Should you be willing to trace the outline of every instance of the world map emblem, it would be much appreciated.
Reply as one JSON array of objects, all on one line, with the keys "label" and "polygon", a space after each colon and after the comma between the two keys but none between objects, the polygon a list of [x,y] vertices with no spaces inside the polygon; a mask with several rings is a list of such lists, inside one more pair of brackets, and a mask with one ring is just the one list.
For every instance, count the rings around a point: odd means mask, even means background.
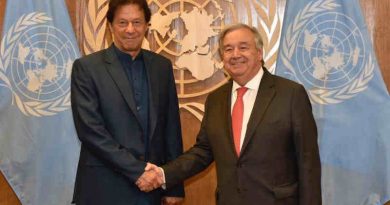
[{"label": "world map emblem", "polygon": [[[187,110],[192,113],[200,119],[203,113],[203,104],[195,102],[182,102],[186,99],[202,96],[223,85],[229,78],[225,75],[221,61],[218,55],[218,49],[217,40],[219,33],[224,28],[224,16],[221,1],[211,0],[201,4],[193,0],[185,1],[176,0],[163,3],[156,1],[149,2],[153,14],[151,22],[149,38],[145,40],[157,43],[149,44],[151,49],[173,60],[174,72],[180,101],[180,107]],[[210,82],[207,88],[201,86],[206,81]],[[231,2],[223,2],[223,5],[233,4]]]},{"label": "world map emblem", "polygon": [[13,95],[13,101],[23,114],[34,116],[47,116],[54,115],[70,108],[70,78],[73,61],[77,56],[77,52],[66,34],[54,26],[47,24],[52,19],[44,13],[33,12],[29,14],[21,16],[17,23],[11,26],[1,44],[1,69],[4,75],[1,75]]},{"label": "world map emblem", "polygon": [[374,64],[371,56],[367,55],[364,40],[359,28],[352,19],[348,16],[334,10],[341,5],[337,5],[333,0],[311,2],[297,16],[294,21],[290,24],[286,33],[286,38],[282,43],[282,61],[292,78],[297,80],[307,87],[312,102],[319,104],[331,104],[340,103],[353,97],[366,88],[368,83],[373,77]]},{"label": "world map emblem", "polygon": [[[148,4],[152,11],[152,15],[149,30],[143,42],[143,48],[156,52],[170,59],[173,65],[176,85],[180,108],[189,112],[198,119],[202,120],[204,109],[204,100],[207,95],[227,82],[230,78],[223,68],[223,64],[218,53],[218,35],[225,26],[239,22],[244,22],[257,28],[261,34],[264,42],[263,55],[267,68],[272,72],[275,68],[281,25],[278,9],[279,4],[275,1],[267,1],[247,0],[243,1],[223,0],[207,0],[203,1],[189,0],[147,0]],[[83,32],[85,36],[82,40],[84,53],[88,54],[108,47],[112,41],[112,35],[107,27],[105,16],[108,6],[108,0],[89,0],[83,23]],[[241,10],[240,16],[237,10]]]}]

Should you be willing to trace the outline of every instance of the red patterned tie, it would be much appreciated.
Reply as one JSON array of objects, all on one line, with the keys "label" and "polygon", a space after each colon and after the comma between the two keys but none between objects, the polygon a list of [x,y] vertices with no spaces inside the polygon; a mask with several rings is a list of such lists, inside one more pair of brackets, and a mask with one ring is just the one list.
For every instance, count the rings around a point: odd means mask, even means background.
[{"label": "red patterned tie", "polygon": [[235,148],[237,155],[238,157],[240,153],[240,139],[242,127],[243,118],[244,106],[243,100],[243,96],[248,89],[249,88],[243,87],[241,87],[237,89],[237,98],[235,103],[233,107],[232,116],[232,125],[234,142]]}]

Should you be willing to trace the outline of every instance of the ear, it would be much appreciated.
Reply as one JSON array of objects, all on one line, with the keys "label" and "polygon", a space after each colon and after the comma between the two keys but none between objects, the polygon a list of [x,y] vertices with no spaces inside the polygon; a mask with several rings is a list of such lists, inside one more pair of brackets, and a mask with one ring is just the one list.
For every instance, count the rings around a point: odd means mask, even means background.
[{"label": "ear", "polygon": [[109,29],[112,34],[113,32],[112,24],[108,22],[107,24],[108,24]]},{"label": "ear", "polygon": [[148,26],[145,32],[144,37],[147,38],[149,34],[150,30],[150,28]]},{"label": "ear", "polygon": [[263,60],[263,50],[262,49],[258,49],[257,52],[257,56],[259,61]]}]

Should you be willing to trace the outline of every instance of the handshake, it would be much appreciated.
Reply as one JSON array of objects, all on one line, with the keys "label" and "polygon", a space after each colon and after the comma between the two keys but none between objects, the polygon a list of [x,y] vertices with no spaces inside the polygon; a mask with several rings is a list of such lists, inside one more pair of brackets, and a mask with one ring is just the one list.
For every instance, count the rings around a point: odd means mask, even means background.
[{"label": "handshake", "polygon": [[[149,192],[162,186],[165,184],[165,177],[162,168],[159,167],[151,163],[147,163],[147,165],[143,174],[137,179],[136,184],[139,188],[140,190],[145,192]],[[162,198],[162,205],[179,205],[183,201],[183,197],[166,196]]]},{"label": "handshake", "polygon": [[140,190],[145,192],[149,192],[162,186],[165,182],[163,171],[161,168],[153,164],[148,162],[144,172],[138,179],[135,184],[139,187]]}]

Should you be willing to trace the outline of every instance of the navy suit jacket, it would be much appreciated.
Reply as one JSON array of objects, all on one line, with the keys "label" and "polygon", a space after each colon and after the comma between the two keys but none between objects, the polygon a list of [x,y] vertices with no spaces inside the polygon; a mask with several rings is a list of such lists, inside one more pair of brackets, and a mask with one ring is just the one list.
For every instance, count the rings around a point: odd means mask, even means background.
[{"label": "navy suit jacket", "polygon": [[142,49],[149,88],[149,141],[146,142],[137,111],[132,88],[125,71],[116,55],[113,45],[109,48],[76,60],[73,65],[71,88],[71,97],[73,116],[78,136],[82,144],[73,199],[76,204],[90,204],[97,205],[102,204],[125,205],[161,205],[161,196],[184,196],[184,190],[182,184],[167,190],[158,189],[149,193],[142,193],[134,183],[142,174],[146,165],[145,152],[145,143],[149,146],[149,161],[160,166],[178,157],[182,152],[182,145],[180,121],[176,89],[171,61],[162,56]]},{"label": "navy suit jacket", "polygon": [[163,166],[165,173],[167,187],[172,186],[204,169],[212,162],[216,161],[217,177],[217,184],[216,197],[218,205],[250,205],[254,204],[275,205],[321,205],[321,174],[319,153],[317,141],[317,131],[311,108],[311,104],[303,86],[285,79],[271,74],[264,68],[264,73],[247,127],[246,135],[241,150],[240,157],[236,155],[233,141],[231,125],[231,99],[232,81],[219,88],[208,96],[205,106],[205,113],[197,139],[196,144],[188,151],[177,159]]}]

